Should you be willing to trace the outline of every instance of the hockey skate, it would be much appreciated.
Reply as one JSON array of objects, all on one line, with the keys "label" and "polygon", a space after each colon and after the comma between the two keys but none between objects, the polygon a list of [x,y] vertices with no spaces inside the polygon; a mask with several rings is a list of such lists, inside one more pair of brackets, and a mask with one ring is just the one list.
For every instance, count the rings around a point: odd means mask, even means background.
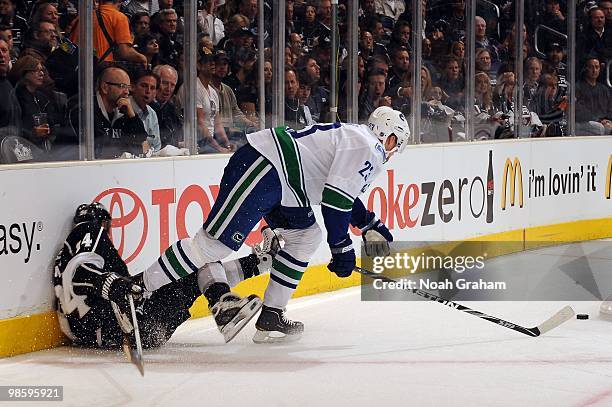
[{"label": "hockey skate", "polygon": [[304,329],[304,326],[302,322],[290,320],[285,317],[285,310],[264,306],[261,313],[256,323],[257,330],[253,338],[254,342],[259,344],[264,343],[271,343],[292,342],[300,339]]},{"label": "hockey skate", "polygon": [[224,337],[226,343],[231,341],[246,325],[252,319],[262,306],[262,300],[254,294],[244,298],[230,292],[223,295],[217,303],[210,308],[219,330]]}]

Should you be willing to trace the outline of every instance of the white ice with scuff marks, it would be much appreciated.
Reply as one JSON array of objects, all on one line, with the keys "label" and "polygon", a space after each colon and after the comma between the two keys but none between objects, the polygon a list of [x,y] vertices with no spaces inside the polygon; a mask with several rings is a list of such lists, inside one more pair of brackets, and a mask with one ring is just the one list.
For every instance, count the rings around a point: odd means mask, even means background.
[{"label": "white ice with scuff marks", "polygon": [[[64,403],[21,403],[17,405],[127,406],[180,406],[184,407],[241,406],[420,406],[520,406],[612,406],[612,322],[599,319],[599,302],[570,302],[577,313],[588,313],[591,318],[585,321],[573,319],[540,338],[531,338],[432,302],[361,302],[359,287],[340,291],[292,301],[287,315],[305,322],[305,333],[300,342],[286,345],[256,345],[250,341],[255,329],[252,323],[229,344],[225,345],[211,318],[189,321],[180,327],[168,345],[158,350],[145,351],[145,378],[117,352],[100,352],[66,347],[0,360],[0,385],[64,385]],[[465,304],[479,310],[525,326],[536,326],[568,303],[560,302],[471,302]]]}]

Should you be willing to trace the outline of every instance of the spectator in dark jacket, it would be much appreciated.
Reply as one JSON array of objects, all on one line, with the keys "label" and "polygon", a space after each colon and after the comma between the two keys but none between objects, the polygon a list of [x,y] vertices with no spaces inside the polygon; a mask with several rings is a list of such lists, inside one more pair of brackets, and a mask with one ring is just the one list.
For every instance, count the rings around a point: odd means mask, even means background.
[{"label": "spectator in dark jacket", "polygon": [[604,11],[600,7],[595,7],[589,11],[589,24],[586,28],[582,36],[578,42],[578,55],[585,55],[592,54],[596,56],[602,64],[612,57],[612,28],[606,25],[606,20]]},{"label": "spectator in dark jacket", "polygon": [[0,128],[11,126],[14,127],[19,127],[19,117],[20,119],[19,105],[15,98],[15,93],[12,85],[7,77],[9,71],[10,61],[9,47],[6,41],[0,39],[0,100],[4,101],[0,105]]},{"label": "spectator in dark jacket", "polygon": [[151,105],[158,116],[159,126],[162,148],[169,144],[178,147],[183,147],[183,116],[180,110],[174,101],[174,94],[178,80],[178,73],[171,65],[159,65],[154,68],[153,72],[160,77],[160,85],[156,95],[156,99]]},{"label": "spectator in dark jacket", "polygon": [[126,152],[132,155],[139,155],[143,153],[143,143],[148,136],[140,119],[135,113],[130,103],[129,96],[131,85],[130,78],[126,71],[117,67],[109,67],[104,70],[99,77],[96,97],[94,103],[94,112],[95,134],[94,145],[96,158],[117,158]]},{"label": "spectator in dark jacket", "polygon": [[583,72],[583,80],[579,81],[576,86],[576,119],[577,135],[607,135],[612,134],[612,95],[609,88],[597,81],[601,70],[601,65],[598,59],[594,55],[586,60]]},{"label": "spectator in dark jacket", "polygon": [[28,29],[27,21],[22,17],[16,14],[15,10],[16,6],[16,0],[0,0],[0,24],[9,26],[13,30],[14,46],[18,48],[21,48],[24,37]]},{"label": "spectator in dark jacket", "polygon": [[15,93],[21,109],[22,136],[45,151],[50,152],[55,141],[65,127],[65,109],[60,103],[54,92],[43,91],[44,85],[44,69],[39,60],[30,56],[23,56],[16,62],[9,76],[17,83]]}]

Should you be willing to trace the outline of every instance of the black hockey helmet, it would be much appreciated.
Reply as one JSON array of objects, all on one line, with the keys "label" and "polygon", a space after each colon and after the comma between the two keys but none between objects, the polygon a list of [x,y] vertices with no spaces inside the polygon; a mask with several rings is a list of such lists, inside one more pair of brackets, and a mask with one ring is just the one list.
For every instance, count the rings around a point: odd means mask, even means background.
[{"label": "black hockey helmet", "polygon": [[109,212],[104,205],[98,202],[94,202],[89,204],[82,204],[77,207],[74,218],[74,224],[85,222],[96,222],[101,225],[107,221],[111,221],[111,216]]}]

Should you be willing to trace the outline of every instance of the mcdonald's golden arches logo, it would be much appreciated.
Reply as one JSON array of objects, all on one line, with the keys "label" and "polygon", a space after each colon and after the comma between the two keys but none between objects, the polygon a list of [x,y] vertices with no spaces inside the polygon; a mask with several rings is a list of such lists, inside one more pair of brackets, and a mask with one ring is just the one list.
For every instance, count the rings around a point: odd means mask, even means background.
[{"label": "mcdonald's golden arches logo", "polygon": [[507,202],[507,194],[508,182],[509,184],[510,192],[509,201],[511,206],[515,206],[516,199],[517,185],[519,198],[518,201],[520,209],[524,206],[523,185],[523,181],[521,164],[519,159],[516,156],[512,162],[509,157],[507,158],[504,165],[501,194],[501,209],[505,211]]}]

